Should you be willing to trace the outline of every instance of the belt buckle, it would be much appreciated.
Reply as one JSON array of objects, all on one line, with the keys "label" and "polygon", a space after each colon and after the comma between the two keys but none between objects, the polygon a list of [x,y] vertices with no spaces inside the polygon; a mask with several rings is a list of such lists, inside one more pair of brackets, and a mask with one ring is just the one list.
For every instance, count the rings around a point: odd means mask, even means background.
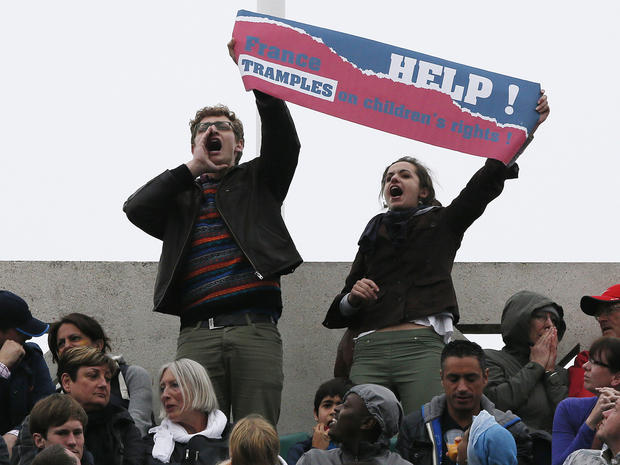
[{"label": "belt buckle", "polygon": [[209,318],[208,320],[209,328],[210,330],[223,328],[225,326],[215,326],[214,322],[214,318]]}]

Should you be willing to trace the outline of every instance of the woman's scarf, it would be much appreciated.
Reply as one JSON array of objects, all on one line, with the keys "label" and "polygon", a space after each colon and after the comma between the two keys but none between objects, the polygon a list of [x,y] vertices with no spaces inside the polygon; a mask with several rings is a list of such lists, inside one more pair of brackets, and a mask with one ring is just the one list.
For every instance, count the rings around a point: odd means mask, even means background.
[{"label": "woman's scarf", "polygon": [[377,238],[377,235],[381,225],[385,225],[390,239],[392,243],[395,247],[399,247],[405,244],[407,237],[407,225],[411,218],[425,213],[437,207],[424,205],[403,210],[391,211],[377,215],[370,220],[360,238],[358,244],[363,253],[374,249]]},{"label": "woman's scarf", "polygon": [[165,418],[160,425],[150,429],[148,433],[154,433],[154,446],[152,452],[153,458],[157,459],[164,463],[169,463],[170,459],[175,447],[175,443],[187,444],[193,436],[200,435],[210,438],[217,439],[221,439],[224,430],[227,424],[227,419],[224,413],[218,409],[208,413],[206,429],[201,432],[190,434],[180,425]]}]

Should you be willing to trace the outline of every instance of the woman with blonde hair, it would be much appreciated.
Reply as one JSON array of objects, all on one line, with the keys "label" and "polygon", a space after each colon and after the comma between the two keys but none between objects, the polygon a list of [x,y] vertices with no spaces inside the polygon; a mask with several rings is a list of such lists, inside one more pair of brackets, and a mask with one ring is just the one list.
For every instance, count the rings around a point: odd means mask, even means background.
[{"label": "woman with blonde hair", "polygon": [[164,419],[160,425],[148,430],[154,444],[148,462],[150,464],[160,464],[164,463],[177,464],[190,462],[196,465],[214,465],[228,457],[228,438],[231,427],[224,413],[219,410],[214,390],[205,368],[195,361],[188,359],[182,359],[162,365],[159,374],[159,382],[161,406],[160,416]]},{"label": "woman with blonde hair", "polygon": [[230,459],[219,465],[286,465],[286,462],[278,455],[280,445],[278,436],[272,425],[259,415],[251,415],[240,420],[234,427],[230,436]]}]

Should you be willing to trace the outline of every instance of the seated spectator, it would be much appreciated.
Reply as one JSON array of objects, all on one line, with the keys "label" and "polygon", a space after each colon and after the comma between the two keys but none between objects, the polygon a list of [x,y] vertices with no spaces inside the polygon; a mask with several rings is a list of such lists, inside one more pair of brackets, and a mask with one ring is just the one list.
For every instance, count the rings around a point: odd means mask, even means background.
[{"label": "seated spectator", "polygon": [[562,307],[545,296],[529,291],[521,291],[509,298],[502,313],[501,326],[502,335],[505,345],[500,351],[487,349],[486,353],[489,369],[489,379],[485,389],[485,395],[501,410],[511,410],[516,414],[532,429],[542,430],[551,433],[553,417],[557,404],[567,396],[568,388],[568,379],[566,369],[556,365],[558,343],[566,329]]},{"label": "seated spectator", "polygon": [[26,342],[29,338],[41,336],[46,332],[50,326],[33,317],[26,302],[14,293],[1,289],[0,294],[0,434],[5,439],[9,452],[17,438],[17,428],[38,400],[54,392],[54,387],[47,367],[43,358],[41,349],[35,344]]},{"label": "seated spectator", "polygon": [[279,455],[279,438],[273,426],[259,415],[250,415],[238,421],[232,430],[230,437],[230,459],[219,465],[286,465],[286,462]]},{"label": "seated spectator", "polygon": [[162,421],[161,425],[150,429],[151,439],[154,443],[148,462],[152,464],[171,463],[176,464],[185,463],[184,459],[190,457],[196,465],[213,465],[228,457],[228,438],[231,428],[224,413],[219,410],[215,392],[205,368],[199,363],[189,359],[181,359],[164,365],[160,370],[159,379]]},{"label": "seated spectator", "polygon": [[517,465],[517,450],[514,438],[505,428],[501,426],[495,421],[494,417],[483,409],[479,414],[475,416],[472,424],[463,437],[458,443],[458,448],[457,463],[461,464],[476,465]]},{"label": "seated spectator", "polygon": [[516,416],[511,413],[498,410],[492,402],[482,394],[488,380],[488,373],[484,352],[478,344],[469,341],[455,340],[446,345],[441,354],[441,378],[444,394],[434,397],[419,410],[406,416],[402,425],[396,447],[401,456],[415,465],[452,465],[456,463],[447,456],[448,444],[454,443],[456,437],[462,437],[464,433],[472,424],[474,415],[479,415],[482,410],[488,412],[500,426],[504,427],[514,437],[517,447],[518,464],[532,464],[532,445],[527,426]]},{"label": "seated spectator", "polygon": [[606,446],[602,450],[582,449],[575,451],[569,455],[563,465],[614,465],[620,463],[620,403],[616,403],[613,408],[606,410],[603,414],[603,419],[596,432],[596,438]]},{"label": "seated spectator", "polygon": [[314,403],[314,417],[316,424],[313,429],[313,434],[306,439],[295,444],[289,449],[286,461],[288,465],[295,465],[301,456],[306,452],[312,448],[326,450],[339,447],[330,438],[328,432],[331,424],[335,418],[335,409],[341,403],[345,393],[351,385],[351,382],[344,378],[334,378],[322,384],[321,384],[315,394]]},{"label": "seated spectator", "polygon": [[66,350],[59,359],[58,368],[58,375],[63,391],[75,399],[87,413],[88,425],[85,436],[85,446],[94,456],[94,465],[135,465],[142,464],[144,455],[144,445],[139,432],[126,409],[110,403],[110,382],[117,369],[116,362],[96,348],[90,347],[77,347]]},{"label": "seated spectator", "polygon": [[94,462],[91,454],[84,450],[84,433],[88,420],[86,413],[79,403],[69,395],[55,393],[37,402],[28,416],[21,425],[17,443],[13,449],[11,460],[12,465],[31,465],[36,455],[49,446],[59,444],[72,452],[80,459],[82,464],[90,465]]},{"label": "seated spectator", "polygon": [[47,448],[35,457],[32,465],[81,465],[79,458],[72,452],[61,445],[55,444]]},{"label": "seated spectator", "polygon": [[[609,288],[600,295],[589,296],[587,295],[582,297],[580,304],[582,311],[588,315],[595,317],[600,327],[603,336],[607,336],[620,337],[620,283]],[[569,380],[569,386],[568,397],[591,397],[595,395],[584,386],[584,370],[583,366],[589,359],[588,351],[582,351],[576,357],[573,366],[568,368]]]},{"label": "seated spectator", "polygon": [[620,389],[620,339],[615,337],[603,337],[596,340],[592,345],[589,352],[589,360],[584,366],[585,373],[584,382],[585,387],[599,397],[577,398],[568,398],[559,403],[555,414],[553,426],[552,465],[561,465],[570,453],[579,449],[594,449],[593,442],[597,426],[602,419],[603,411],[613,408],[620,394],[617,389]]},{"label": "seated spectator", "polygon": [[[111,403],[123,407],[128,410],[136,425],[143,436],[147,434],[148,429],[153,426],[152,398],[152,384],[151,377],[145,369],[137,365],[127,365],[122,356],[110,356],[118,363],[119,368],[111,381]],[[57,363],[59,358],[65,350],[72,347],[87,346],[96,347],[104,353],[110,351],[110,341],[100,324],[92,317],[79,313],[70,313],[51,325],[48,338],[49,347],[52,354],[53,361]]]},{"label": "seated spectator", "polygon": [[397,434],[403,415],[402,407],[394,394],[387,388],[373,384],[362,384],[353,387],[345,394],[344,403],[336,406],[336,417],[329,430],[329,435],[334,442],[340,443],[340,448],[328,450],[312,449],[305,453],[298,461],[298,465],[322,465],[327,464],[334,465],[347,464],[353,462],[368,462],[378,465],[411,465],[389,449],[390,439]]}]

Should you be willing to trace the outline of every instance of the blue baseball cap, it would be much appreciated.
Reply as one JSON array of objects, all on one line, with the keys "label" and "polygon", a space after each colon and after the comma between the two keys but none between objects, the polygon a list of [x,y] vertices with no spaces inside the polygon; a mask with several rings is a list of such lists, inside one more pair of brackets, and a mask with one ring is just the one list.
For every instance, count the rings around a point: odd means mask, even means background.
[{"label": "blue baseball cap", "polygon": [[14,328],[18,331],[30,337],[37,337],[46,333],[49,328],[49,324],[43,322],[33,317],[26,302],[20,297],[10,291],[0,290],[0,327],[5,329]]}]

